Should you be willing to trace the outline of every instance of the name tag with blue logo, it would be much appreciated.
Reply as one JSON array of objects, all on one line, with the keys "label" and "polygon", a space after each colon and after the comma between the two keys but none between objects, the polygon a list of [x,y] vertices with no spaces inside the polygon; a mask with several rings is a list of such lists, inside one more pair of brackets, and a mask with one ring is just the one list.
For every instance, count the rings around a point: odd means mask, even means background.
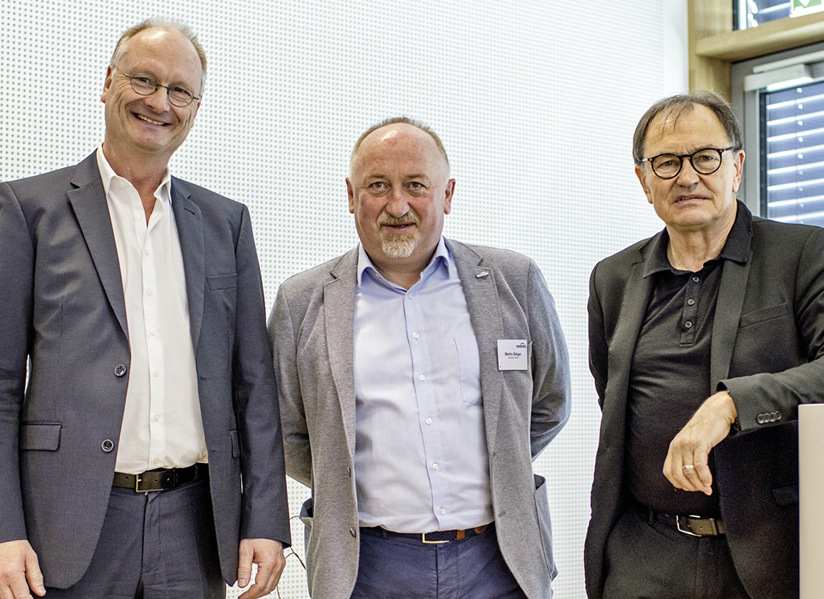
[{"label": "name tag with blue logo", "polygon": [[500,371],[511,370],[528,370],[528,362],[527,341],[518,339],[498,339],[498,366]]}]

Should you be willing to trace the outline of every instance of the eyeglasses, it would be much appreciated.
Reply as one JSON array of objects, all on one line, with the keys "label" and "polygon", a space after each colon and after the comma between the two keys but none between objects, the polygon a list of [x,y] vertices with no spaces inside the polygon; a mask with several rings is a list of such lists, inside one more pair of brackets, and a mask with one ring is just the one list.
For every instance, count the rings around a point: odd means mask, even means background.
[{"label": "eyeglasses", "polygon": [[167,89],[167,95],[170,103],[175,106],[180,107],[185,107],[191,104],[195,100],[199,101],[201,97],[195,96],[192,92],[185,88],[178,86],[169,86],[157,83],[149,77],[129,75],[124,72],[115,65],[111,66],[130,81],[131,87],[134,92],[142,96],[148,96],[153,94],[160,87]]},{"label": "eyeglasses", "polygon": [[653,171],[660,179],[672,179],[679,175],[682,169],[684,159],[688,158],[693,168],[697,173],[707,175],[714,173],[720,168],[724,152],[734,149],[734,145],[723,149],[713,148],[702,148],[690,154],[662,154],[644,159],[640,162],[649,162]]}]

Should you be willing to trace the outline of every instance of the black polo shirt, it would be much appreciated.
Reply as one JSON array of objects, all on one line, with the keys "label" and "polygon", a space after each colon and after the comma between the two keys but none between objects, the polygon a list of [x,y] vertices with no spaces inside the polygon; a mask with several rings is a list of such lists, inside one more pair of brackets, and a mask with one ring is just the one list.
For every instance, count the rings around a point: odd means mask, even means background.
[{"label": "black polo shirt", "polygon": [[[673,514],[690,514],[711,517],[720,516],[717,488],[709,498],[702,493],[676,490],[662,473],[670,442],[704,401],[715,392],[715,382],[710,380],[710,352],[713,320],[724,261],[746,262],[751,238],[751,215],[743,205],[739,205],[734,224],[718,257],[709,261],[697,273],[672,268],[667,257],[668,235],[666,229],[654,239],[644,265],[644,278],[652,277],[652,291],[634,352],[628,391],[625,484],[636,500],[656,511]],[[715,480],[714,455],[710,453],[710,466]]]}]

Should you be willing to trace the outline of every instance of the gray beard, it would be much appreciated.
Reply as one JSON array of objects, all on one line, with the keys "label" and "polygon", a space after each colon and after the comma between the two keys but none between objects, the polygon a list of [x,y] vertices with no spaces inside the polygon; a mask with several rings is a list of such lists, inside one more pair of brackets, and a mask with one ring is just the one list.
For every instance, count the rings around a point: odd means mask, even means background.
[{"label": "gray beard", "polygon": [[410,257],[417,245],[417,235],[408,236],[392,235],[389,239],[385,238],[381,240],[381,247],[384,254],[390,258],[401,259]]}]

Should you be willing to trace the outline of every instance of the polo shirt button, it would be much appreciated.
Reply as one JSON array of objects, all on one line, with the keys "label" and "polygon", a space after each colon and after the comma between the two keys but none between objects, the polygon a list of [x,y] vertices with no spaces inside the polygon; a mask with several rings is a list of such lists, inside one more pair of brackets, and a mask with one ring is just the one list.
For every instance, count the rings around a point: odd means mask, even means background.
[{"label": "polo shirt button", "polygon": [[114,373],[117,377],[121,377],[125,375],[127,371],[127,370],[126,366],[122,364],[118,364],[114,369]]},{"label": "polo shirt button", "polygon": [[114,445],[113,441],[109,439],[105,439],[102,443],[101,445],[101,449],[106,453],[108,453],[112,451],[114,447]]}]

